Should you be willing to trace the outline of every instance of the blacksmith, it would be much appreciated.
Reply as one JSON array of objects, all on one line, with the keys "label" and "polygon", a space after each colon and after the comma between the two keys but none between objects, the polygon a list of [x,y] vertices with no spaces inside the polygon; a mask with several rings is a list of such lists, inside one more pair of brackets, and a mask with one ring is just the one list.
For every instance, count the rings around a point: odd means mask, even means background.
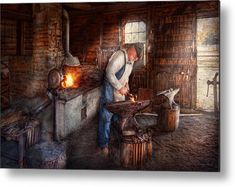
[{"label": "blacksmith", "polygon": [[104,106],[105,102],[106,103],[117,101],[124,101],[126,96],[129,91],[129,77],[133,69],[133,64],[139,59],[142,52],[141,44],[134,44],[126,49],[119,50],[112,55],[107,65],[105,73],[105,78],[103,83],[101,99],[100,105],[99,116],[98,139],[98,144],[102,151],[103,155],[108,155],[108,148],[110,131],[110,127],[112,119],[115,115],[107,110]]}]

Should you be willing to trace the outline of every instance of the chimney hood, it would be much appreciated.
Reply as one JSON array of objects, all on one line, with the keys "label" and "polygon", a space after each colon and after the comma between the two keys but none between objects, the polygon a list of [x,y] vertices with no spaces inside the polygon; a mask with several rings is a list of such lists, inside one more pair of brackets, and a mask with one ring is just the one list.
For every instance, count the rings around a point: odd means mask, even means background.
[{"label": "chimney hood", "polygon": [[79,66],[81,65],[79,59],[76,57],[72,56],[72,55],[69,51],[69,34],[70,36],[69,31],[70,27],[69,16],[68,12],[64,9],[63,10],[63,16],[65,17],[66,23],[66,36],[65,57],[63,64],[69,66]]}]

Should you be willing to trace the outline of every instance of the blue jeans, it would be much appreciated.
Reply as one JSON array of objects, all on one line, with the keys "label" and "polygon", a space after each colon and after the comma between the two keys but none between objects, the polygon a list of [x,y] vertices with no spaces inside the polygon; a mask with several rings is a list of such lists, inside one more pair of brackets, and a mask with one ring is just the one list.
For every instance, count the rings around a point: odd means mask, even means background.
[{"label": "blue jeans", "polygon": [[[114,114],[110,112],[105,108],[105,104],[108,103],[115,101],[113,97],[114,89],[111,85],[107,80],[104,80],[102,89],[100,102],[99,117],[98,136],[98,143],[101,148],[106,147],[108,146],[110,134],[110,126],[112,121],[114,121],[118,120],[118,115]],[[125,70],[125,64],[115,75],[119,81]]]},{"label": "blue jeans", "polygon": [[103,109],[99,108],[101,109],[99,113],[99,119],[98,136],[98,141],[99,147],[104,148],[104,147],[108,147],[110,134],[110,128],[111,124],[119,119],[118,115],[114,114],[110,112],[106,109],[103,106]]},{"label": "blue jeans", "polygon": [[108,111],[105,107],[105,103],[113,102],[113,89],[111,85],[106,80],[103,85],[100,103],[99,112],[99,117],[98,136],[98,143],[101,148],[106,147],[108,146],[110,134],[110,126],[112,122],[113,121],[117,121],[119,116]]}]

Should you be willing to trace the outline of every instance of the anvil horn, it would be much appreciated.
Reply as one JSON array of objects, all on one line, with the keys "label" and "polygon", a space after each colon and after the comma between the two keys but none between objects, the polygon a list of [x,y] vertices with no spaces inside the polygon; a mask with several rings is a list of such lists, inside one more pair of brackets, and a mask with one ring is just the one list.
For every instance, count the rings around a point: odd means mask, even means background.
[{"label": "anvil horn", "polygon": [[180,88],[174,89],[171,88],[169,89],[158,93],[157,95],[163,95],[168,98],[169,105],[171,108],[172,110],[172,105],[173,103],[176,104],[174,100],[174,96],[179,92]]}]

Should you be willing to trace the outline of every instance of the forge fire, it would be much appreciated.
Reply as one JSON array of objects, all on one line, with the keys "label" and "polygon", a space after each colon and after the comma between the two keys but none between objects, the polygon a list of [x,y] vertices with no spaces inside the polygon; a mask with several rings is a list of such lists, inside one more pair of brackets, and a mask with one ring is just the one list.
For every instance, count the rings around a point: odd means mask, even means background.
[{"label": "forge fire", "polygon": [[220,168],[220,104],[220,28],[220,1],[215,1],[155,1],[151,2],[96,2],[70,3],[1,4],[1,151],[1,168],[78,169],[148,170],[163,171],[209,171],[218,172]]},{"label": "forge fire", "polygon": [[81,76],[81,72],[80,68],[76,67],[68,67],[64,68],[64,78],[61,82],[61,86],[64,88],[79,88],[80,84]]}]

